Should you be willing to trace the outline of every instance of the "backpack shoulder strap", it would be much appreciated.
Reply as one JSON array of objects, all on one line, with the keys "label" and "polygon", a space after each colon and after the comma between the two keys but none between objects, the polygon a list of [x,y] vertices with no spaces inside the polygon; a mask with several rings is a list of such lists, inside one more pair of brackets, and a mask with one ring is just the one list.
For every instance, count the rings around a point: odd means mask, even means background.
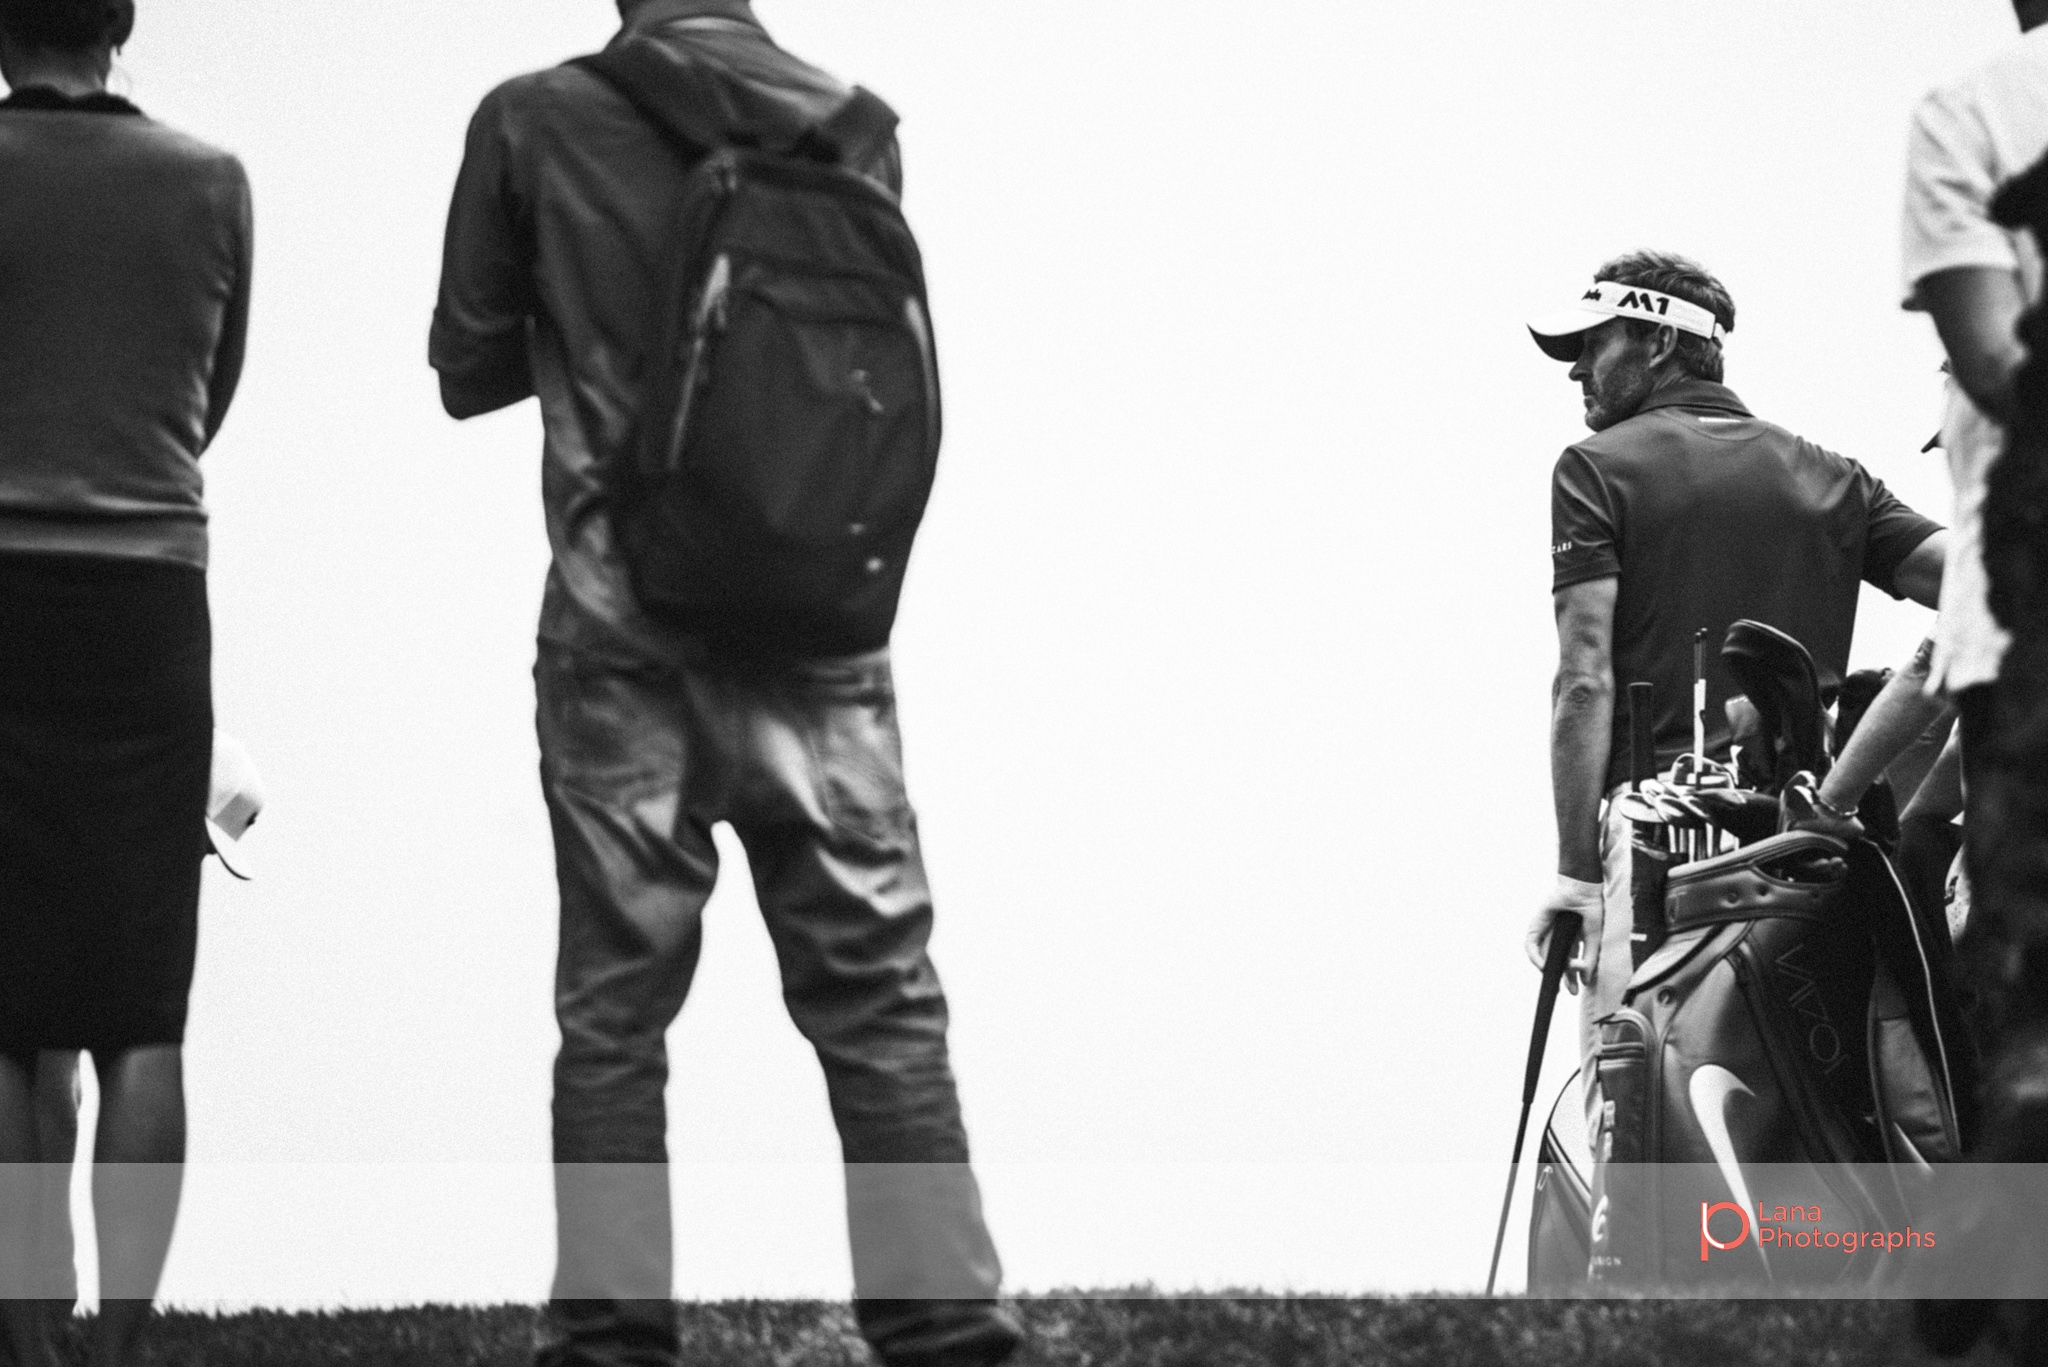
[{"label": "backpack shoulder strap", "polygon": [[882,154],[900,122],[896,113],[886,102],[863,87],[855,86],[847,100],[812,131],[812,135],[830,151],[833,160],[847,169],[860,170]]}]

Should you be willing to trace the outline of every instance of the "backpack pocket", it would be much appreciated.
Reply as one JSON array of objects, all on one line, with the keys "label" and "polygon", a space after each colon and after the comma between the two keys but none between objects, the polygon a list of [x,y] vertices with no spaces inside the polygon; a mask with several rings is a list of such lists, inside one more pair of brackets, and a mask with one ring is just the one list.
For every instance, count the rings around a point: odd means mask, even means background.
[{"label": "backpack pocket", "polygon": [[940,424],[935,360],[922,302],[902,286],[872,276],[805,273],[757,261],[734,267],[721,255],[708,278],[697,310],[672,435],[633,545],[637,588],[650,608],[698,627],[821,653],[867,650],[886,642],[911,545],[934,479]]},{"label": "backpack pocket", "polygon": [[914,298],[865,278],[780,275],[756,267],[741,272],[724,298],[693,391],[678,462],[697,494],[753,526],[753,534],[786,542],[828,544],[916,521],[922,511],[936,463],[936,405],[922,326],[907,317]]}]

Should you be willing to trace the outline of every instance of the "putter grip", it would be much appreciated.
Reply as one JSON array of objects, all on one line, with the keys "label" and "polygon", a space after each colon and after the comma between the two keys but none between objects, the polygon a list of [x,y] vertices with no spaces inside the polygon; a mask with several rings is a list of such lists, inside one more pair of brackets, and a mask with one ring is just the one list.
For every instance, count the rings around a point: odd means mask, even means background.
[{"label": "putter grip", "polygon": [[1656,777],[1654,684],[1639,681],[1629,684],[1628,691],[1630,754],[1630,774],[1633,786],[1639,787],[1643,780]]},{"label": "putter grip", "polygon": [[1553,922],[1542,976],[1536,1015],[1532,1033],[1532,1047],[1526,1075],[1523,1099],[1525,1106],[1533,1101],[1539,1084],[1542,1059],[1541,1042],[1547,1037],[1559,986],[1583,925],[1583,918],[1578,912],[1559,912]]}]

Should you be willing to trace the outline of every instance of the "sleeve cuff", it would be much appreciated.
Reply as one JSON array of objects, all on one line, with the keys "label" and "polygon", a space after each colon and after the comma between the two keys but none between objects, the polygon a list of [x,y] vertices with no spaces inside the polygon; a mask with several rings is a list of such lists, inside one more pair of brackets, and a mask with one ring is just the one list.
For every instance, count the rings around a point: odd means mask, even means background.
[{"label": "sleeve cuff", "polygon": [[1895,554],[1888,554],[1884,561],[1868,565],[1865,581],[1878,588],[1896,601],[1905,601],[1905,595],[1896,588],[1897,572],[1904,562],[1932,536],[1943,529],[1942,525],[1923,518],[1924,528]]},{"label": "sleeve cuff", "polygon": [[2017,271],[2020,264],[2009,243],[2002,240],[1995,244],[1984,242],[1959,243],[1944,251],[1918,257],[1908,266],[1902,308],[1911,311],[1926,311],[1926,306],[1918,299],[1919,285],[1926,279],[1947,270],[1971,268]]},{"label": "sleeve cuff", "polygon": [[1553,576],[1553,593],[1583,583],[1605,578],[1619,578],[1619,565],[1607,560],[1590,562],[1574,566],[1555,569]]}]

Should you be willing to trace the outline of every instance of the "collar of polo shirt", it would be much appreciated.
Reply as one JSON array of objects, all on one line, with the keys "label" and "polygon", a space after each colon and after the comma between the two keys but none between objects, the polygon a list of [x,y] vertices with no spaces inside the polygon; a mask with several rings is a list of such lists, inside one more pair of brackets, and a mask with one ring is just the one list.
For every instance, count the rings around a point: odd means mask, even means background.
[{"label": "collar of polo shirt", "polygon": [[1540,348],[1557,360],[1576,361],[1584,332],[1616,316],[1669,326],[1694,335],[1717,340],[1725,337],[1725,330],[1710,310],[1660,291],[1614,281],[1598,280],[1570,307],[1528,322],[1528,327]]}]

